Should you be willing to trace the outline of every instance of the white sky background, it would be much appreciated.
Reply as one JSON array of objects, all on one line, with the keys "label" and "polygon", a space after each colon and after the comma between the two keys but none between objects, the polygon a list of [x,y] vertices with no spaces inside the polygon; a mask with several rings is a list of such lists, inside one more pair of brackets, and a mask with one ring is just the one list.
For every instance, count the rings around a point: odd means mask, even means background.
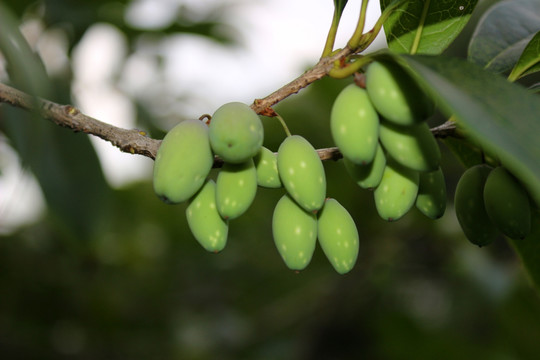
[{"label": "white sky background", "polygon": [[[134,128],[136,112],[133,105],[123,93],[142,94],[152,87],[163,86],[172,93],[189,93],[193,98],[187,107],[183,105],[180,118],[195,118],[204,113],[211,113],[221,104],[232,101],[249,103],[270,93],[301,74],[307,67],[316,63],[322,51],[333,12],[333,0],[232,0],[239,5],[231,8],[230,21],[240,33],[241,47],[225,47],[198,36],[184,35],[173,38],[160,50],[165,56],[166,72],[163,77],[158,77],[155,68],[144,53],[132,56],[124,63],[127,45],[123,35],[110,25],[97,24],[88,31],[73,53],[74,89],[74,100],[83,113],[120,127]],[[36,218],[43,207],[43,200],[36,193],[36,185],[20,169],[11,171],[12,176],[0,176],[0,234],[26,220]],[[101,139],[91,138],[99,154],[108,182],[117,187],[152,175],[152,163],[150,159],[121,152]],[[128,13],[127,20],[144,28],[158,26],[170,17],[175,4],[182,3],[203,14],[212,4],[224,3],[228,0],[136,0]],[[350,0],[343,15],[336,42],[336,47],[343,47],[354,30],[360,7],[361,0]],[[371,28],[380,14],[378,1],[371,1],[368,10],[366,29]],[[373,47],[385,46],[382,30]],[[113,77],[119,72],[121,76],[120,88],[114,85]],[[51,57],[51,67],[58,66],[58,61]]]}]

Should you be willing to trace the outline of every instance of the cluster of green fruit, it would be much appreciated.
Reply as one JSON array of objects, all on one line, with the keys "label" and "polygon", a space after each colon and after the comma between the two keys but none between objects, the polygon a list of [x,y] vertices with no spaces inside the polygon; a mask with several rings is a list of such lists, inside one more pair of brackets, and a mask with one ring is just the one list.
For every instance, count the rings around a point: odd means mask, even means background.
[{"label": "cluster of green fruit", "polygon": [[[317,239],[334,268],[340,273],[349,272],[355,264],[358,252],[358,233],[352,217],[336,200],[326,198],[326,179],[322,162],[313,146],[305,139],[298,135],[288,136],[279,147],[277,154],[262,146],[264,134],[262,124],[257,114],[248,106],[242,103],[234,102],[223,105],[215,111],[208,127],[203,121],[191,120],[182,122],[166,134],[155,158],[153,182],[154,191],[166,203],[177,203],[188,201],[186,215],[189,227],[197,241],[208,251],[218,252],[224,249],[227,241],[229,221],[245,213],[255,198],[257,187],[279,188],[284,187],[286,192],[275,207],[272,223],[273,236],[277,249],[287,266],[294,270],[302,270],[309,264],[315,249]],[[214,162],[214,154],[224,161],[215,181],[207,178]]]},{"label": "cluster of green fruit", "polygon": [[[272,219],[272,233],[276,247],[286,265],[293,270],[302,270],[310,263],[318,240],[323,251],[335,270],[342,274],[352,270],[358,256],[359,236],[355,223],[348,211],[335,199],[327,197],[324,167],[316,149],[299,134],[285,137],[276,154],[263,146],[264,132],[259,116],[246,104],[233,102],[217,108],[208,125],[200,120],[183,121],[166,134],[157,153],[154,166],[154,191],[166,203],[188,202],[186,213],[189,228],[198,242],[208,251],[218,252],[224,249],[227,241],[229,222],[245,213],[253,202],[258,187],[284,188],[285,192],[275,207]],[[367,68],[364,87],[352,84],[343,89],[335,100],[330,116],[331,135],[342,155],[348,173],[360,187],[373,190],[376,208],[380,216],[387,221],[397,221],[414,206],[429,218],[440,218],[446,210],[446,183],[440,166],[441,152],[425,120],[434,112],[434,104],[402,68],[393,63],[373,62]],[[514,177],[501,167],[494,169],[486,165],[478,165],[467,170],[458,184],[455,200],[456,214],[467,238],[477,245],[489,244],[499,231],[512,238],[524,238],[530,230],[530,207],[527,195]],[[215,181],[208,177],[216,155],[224,161]]]},{"label": "cluster of green fruit", "polygon": [[429,218],[438,219],[444,214],[446,207],[446,187],[444,177],[439,164],[441,156],[440,149],[425,120],[434,112],[433,103],[402,68],[392,63],[374,62],[368,66],[365,76],[365,89],[353,84],[343,89],[334,102],[330,121],[332,138],[343,156],[345,165],[349,174],[360,187],[374,190],[374,198],[377,211],[384,220],[393,221],[401,219],[414,205]]},{"label": "cluster of green fruit", "polygon": [[464,233],[470,242],[479,246],[483,246],[489,244],[502,233],[512,239],[523,239],[528,235],[531,229],[531,207],[528,195],[524,188],[519,182],[508,170],[501,166],[493,168],[485,163],[469,167],[463,174],[457,184],[454,201],[456,215]]}]

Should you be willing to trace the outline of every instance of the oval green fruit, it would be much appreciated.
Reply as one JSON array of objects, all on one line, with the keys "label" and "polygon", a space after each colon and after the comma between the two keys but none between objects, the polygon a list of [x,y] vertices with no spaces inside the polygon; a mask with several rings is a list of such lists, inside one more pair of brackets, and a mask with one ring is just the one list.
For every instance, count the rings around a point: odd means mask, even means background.
[{"label": "oval green fruit", "polygon": [[257,184],[262,187],[271,188],[281,188],[282,186],[281,181],[279,175],[277,164],[277,155],[267,148],[263,146],[257,155],[253,159],[255,164],[257,175]]},{"label": "oval green fruit", "polygon": [[454,203],[456,216],[461,227],[467,239],[472,243],[479,246],[483,246],[489,244],[497,237],[499,232],[487,214],[484,203],[484,187],[488,176],[492,168],[483,164],[470,167],[463,173],[458,182],[455,190]]},{"label": "oval green fruit", "polygon": [[157,152],[153,170],[153,187],[156,194],[164,201],[168,203],[179,203],[189,199],[201,188],[212,167],[214,159],[209,142],[208,127],[202,122],[198,120],[186,120],[177,125],[166,134]]},{"label": "oval green fruit", "polygon": [[282,182],[286,190],[299,205],[307,211],[317,211],[323,206],[326,195],[326,179],[323,165],[316,151],[310,143],[304,138],[298,135],[293,135],[288,137],[283,141],[278,150],[277,161],[278,171]]},{"label": "oval green fruit", "polygon": [[380,140],[383,146],[391,157],[401,164],[414,170],[428,172],[434,171],[438,169],[441,157],[441,153],[438,144],[426,123],[405,127],[397,126],[382,120],[380,130]]},{"label": "oval green fruit", "polygon": [[357,259],[359,248],[359,237],[356,225],[353,219],[347,210],[335,199],[330,198],[326,200],[324,205],[318,216],[318,239],[322,249],[328,259],[336,271],[341,274],[349,272],[354,266]]},{"label": "oval green fruit", "polygon": [[289,194],[285,194],[278,202],[274,210],[272,221],[272,231],[275,244],[278,251],[286,265],[291,269],[299,271],[305,268],[310,262],[315,249],[317,236],[317,218],[313,213],[307,212],[303,209],[291,198]]},{"label": "oval green fruit", "polygon": [[344,156],[354,163],[364,165],[370,163],[374,158],[378,144],[379,120],[378,114],[371,103],[366,91],[355,84],[350,84],[342,90],[335,100],[331,111],[330,124],[331,135],[336,145]]},{"label": "oval green fruit", "polygon": [[423,214],[432,219],[438,219],[444,215],[446,207],[447,197],[445,178],[441,168],[433,172],[423,172],[419,173],[419,188],[417,198],[415,204],[416,208],[420,210]]},{"label": "oval green fruit", "polygon": [[354,181],[361,187],[365,189],[373,189],[377,187],[381,181],[386,164],[386,157],[382,148],[379,144],[374,158],[371,163],[364,165],[360,165],[356,164],[345,157],[343,159],[346,170]]},{"label": "oval green fruit", "polygon": [[224,219],[235,219],[244,213],[252,203],[255,197],[257,188],[257,175],[253,160],[251,159],[241,164],[233,164],[225,163],[219,172],[216,182],[216,202],[218,211]]},{"label": "oval green fruit", "polygon": [[414,205],[418,191],[419,179],[419,173],[416,171],[398,164],[392,159],[388,159],[380,184],[374,191],[374,198],[377,211],[381,218],[388,221],[396,221],[406,214],[411,208]]},{"label": "oval green fruit", "polygon": [[225,162],[232,163],[242,163],[255,156],[262,146],[264,135],[264,131],[263,126],[259,117],[248,105],[238,102],[232,102],[223,105],[216,110],[212,117],[209,127],[210,144],[214,153],[222,158]]},{"label": "oval green fruit", "polygon": [[484,203],[487,215],[502,233],[513,239],[523,239],[531,232],[531,207],[527,193],[517,179],[512,175],[503,167],[498,167],[491,171],[487,178],[484,189]]},{"label": "oval green fruit", "polygon": [[228,231],[228,222],[223,219],[218,212],[215,199],[216,185],[214,181],[209,178],[198,193],[189,201],[189,205],[186,209],[186,216],[189,228],[196,239],[207,251],[214,252],[218,252],[224,249],[227,241]]},{"label": "oval green fruit", "polygon": [[422,122],[434,113],[434,107],[433,103],[420,88],[411,76],[404,71],[400,66],[394,63],[386,62],[373,62],[368,67],[366,74],[366,89],[372,103],[375,108],[384,118],[398,125],[407,126]]}]

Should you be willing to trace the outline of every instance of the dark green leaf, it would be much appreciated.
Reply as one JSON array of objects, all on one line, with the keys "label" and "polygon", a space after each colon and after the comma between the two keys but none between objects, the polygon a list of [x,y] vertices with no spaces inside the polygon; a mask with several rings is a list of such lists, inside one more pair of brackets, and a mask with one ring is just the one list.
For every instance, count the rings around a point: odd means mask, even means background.
[{"label": "dark green leaf", "polygon": [[539,62],[533,66],[526,71],[526,72],[521,75],[524,76],[535,73],[540,72],[540,62]]},{"label": "dark green leaf", "polygon": [[30,169],[38,181],[48,206],[49,212],[57,225],[63,230],[69,229],[69,233],[76,236],[78,240],[87,239],[97,231],[98,224],[105,218],[110,210],[108,200],[110,189],[105,180],[99,161],[87,135],[74,133],[37,117],[23,110],[5,106],[0,114],[4,120],[4,129],[11,145],[18,153],[23,166]]},{"label": "dark green leaf", "polygon": [[[500,76],[490,73],[478,66],[460,59],[424,56],[404,56],[406,61],[414,71],[423,85],[437,100],[442,110],[448,115],[454,114],[463,128],[475,143],[479,143],[485,151],[498,157],[503,165],[521,180],[536,203],[540,205],[540,146],[538,146],[538,134],[540,134],[540,99],[521,86],[510,82]],[[534,212],[533,231],[526,239],[511,241],[522,260],[524,265],[537,288],[540,288],[540,221],[538,212]]]},{"label": "dark green leaf", "polygon": [[525,75],[540,71],[540,32],[539,30],[525,48],[518,61],[512,70],[511,74],[509,75],[509,79],[512,81],[517,79]]},{"label": "dark green leaf", "polygon": [[[96,154],[86,135],[76,135],[45,120],[37,113],[32,113],[10,107],[1,107],[3,120],[2,129],[9,140],[11,145],[17,152],[24,167],[29,167],[38,180],[52,214],[65,229],[72,229],[79,238],[92,232],[97,218],[96,214],[105,214],[108,208],[106,201],[109,188],[104,177]],[[53,86],[47,77],[44,67],[37,55],[32,51],[18,29],[18,21],[9,10],[0,4],[0,50],[5,57],[10,79],[14,86],[31,94],[55,99],[60,93],[61,86]],[[66,91],[67,95],[63,99],[67,101],[70,92]]]},{"label": "dark green leaf", "polygon": [[[448,47],[459,34],[468,21],[477,3],[477,0],[456,1],[416,0],[406,1],[406,2],[391,14],[384,24],[385,33],[389,48],[395,52],[402,53],[438,54]],[[381,0],[381,7],[384,11],[394,0]]]},{"label": "dark green leaf", "polygon": [[348,0],[334,0],[334,4],[336,12],[335,13],[338,19],[340,19]]},{"label": "dark green leaf", "polygon": [[455,115],[466,133],[488,153],[497,156],[505,166],[523,181],[538,204],[540,204],[540,149],[538,145],[538,134],[540,134],[540,99],[522,86],[509,82],[502,77],[488,72],[476,65],[460,59],[434,56],[405,56],[404,58],[426,88],[436,99],[439,105],[446,115]]},{"label": "dark green leaf", "polygon": [[482,154],[480,150],[472,145],[469,141],[452,137],[445,137],[442,141],[452,152],[460,161],[465,168],[471,167],[471,166],[482,163]]},{"label": "dark green leaf", "polygon": [[534,93],[540,93],[540,83],[536,83],[532,85],[527,89]]},{"label": "dark green leaf", "polygon": [[510,71],[519,58],[526,46],[540,29],[540,2],[536,0],[508,0],[496,4],[485,13],[479,22],[469,44],[468,55],[469,60],[494,72],[500,73]]},{"label": "dark green leaf", "polygon": [[508,239],[508,240],[520,258],[529,276],[529,280],[538,288],[540,288],[540,213],[537,209],[533,209],[532,213],[531,232],[525,239]]}]

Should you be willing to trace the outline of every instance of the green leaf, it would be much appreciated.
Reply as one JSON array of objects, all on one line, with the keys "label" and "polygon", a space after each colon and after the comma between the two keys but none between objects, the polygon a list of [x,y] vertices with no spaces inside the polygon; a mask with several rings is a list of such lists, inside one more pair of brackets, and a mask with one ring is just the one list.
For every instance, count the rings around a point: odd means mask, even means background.
[{"label": "green leaf", "polygon": [[49,81],[43,64],[39,58],[32,50],[19,30],[19,23],[15,16],[9,8],[0,2],[0,51],[6,59],[8,72],[10,80],[15,87],[32,95],[36,95],[48,98],[51,92]]},{"label": "green leaf", "polygon": [[404,58],[420,81],[435,98],[442,111],[447,115],[455,115],[464,131],[489,154],[494,154],[505,166],[525,183],[536,202],[540,205],[540,148],[538,144],[538,134],[540,134],[540,99],[522,86],[509,82],[501,76],[495,75],[471,63],[461,59],[435,56],[405,56]]},{"label": "green leaf", "polygon": [[509,71],[513,68],[526,46],[540,29],[540,0],[508,0],[499,3],[490,8],[481,18],[471,38],[468,50],[468,59],[477,64],[497,73],[501,73]]},{"label": "green leaf", "polygon": [[535,72],[540,71],[540,31],[535,34],[535,35],[525,48],[518,61],[512,70],[509,76],[509,80],[513,81],[521,77]]},{"label": "green leaf", "polygon": [[466,169],[474,165],[482,163],[482,153],[478,148],[473,146],[470,142],[463,139],[452,137],[447,137],[441,140],[454,154]]},{"label": "green leaf", "polygon": [[[460,59],[430,56],[403,56],[405,60],[419,80],[436,99],[442,111],[447,115],[454,114],[460,125],[475,143],[479,143],[486,152],[496,155],[504,166],[521,180],[536,203],[540,205],[540,146],[538,146],[538,134],[540,134],[540,99],[522,86],[508,81],[503,77],[491,73],[474,64]],[[538,211],[533,211],[533,232],[523,240],[510,240],[520,257],[532,281],[540,290],[540,220]]]},{"label": "green leaf", "polygon": [[525,239],[507,239],[518,255],[523,265],[527,272],[530,281],[540,290],[540,215],[540,211],[537,209],[533,209],[532,213],[531,232]]},{"label": "green leaf", "polygon": [[337,19],[340,19],[348,0],[334,0],[335,12]]},{"label": "green leaf", "polygon": [[[477,0],[451,1],[421,0],[411,0],[406,2],[391,14],[384,24],[385,33],[389,48],[396,53],[405,53],[438,54],[448,47],[459,34],[468,21],[477,3]],[[391,4],[394,0],[381,0],[381,9],[383,10]]]},{"label": "green leaf", "polygon": [[[28,167],[37,178],[46,200],[51,214],[63,230],[69,229],[80,239],[88,236],[95,231],[95,223],[108,212],[108,197],[110,189],[102,172],[98,157],[87,135],[77,135],[47,121],[37,112],[30,112],[3,105],[0,109],[0,117],[3,121],[2,130],[9,140],[9,144],[17,151],[23,167]],[[39,58],[32,50],[19,31],[19,22],[8,8],[0,4],[0,51],[5,57],[10,80],[16,87],[31,94],[51,98],[62,96],[61,87],[51,83]],[[64,102],[69,102],[69,91],[65,90],[63,98]]]}]

